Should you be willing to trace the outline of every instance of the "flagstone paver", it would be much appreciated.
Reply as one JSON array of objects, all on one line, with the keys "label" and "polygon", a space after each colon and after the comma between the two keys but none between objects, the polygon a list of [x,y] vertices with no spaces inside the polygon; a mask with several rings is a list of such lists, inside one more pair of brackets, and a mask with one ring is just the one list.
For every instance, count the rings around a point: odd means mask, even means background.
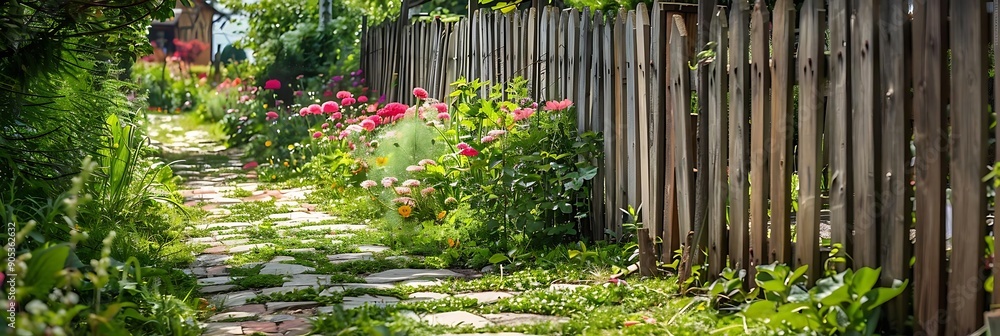
[{"label": "flagstone paver", "polygon": [[252,251],[252,250],[270,246],[274,245],[270,243],[262,243],[258,244],[242,245],[233,247],[229,249],[229,253],[239,253]]},{"label": "flagstone paver", "polygon": [[270,302],[265,304],[268,312],[272,312],[284,310],[299,309],[312,308],[321,305],[317,302],[313,301],[299,301],[297,302]]},{"label": "flagstone paver", "polygon": [[449,312],[426,315],[422,319],[432,325],[445,325],[449,326],[470,325],[477,328],[492,325],[493,323],[483,317],[464,311],[455,311]]},{"label": "flagstone paver", "polygon": [[521,313],[500,313],[498,314],[483,314],[482,317],[498,325],[511,326],[515,326],[527,324],[533,324],[549,322],[556,323],[566,323],[570,318],[553,316]]},{"label": "flagstone paver", "polygon": [[234,289],[238,286],[232,285],[213,285],[211,286],[205,286],[200,289],[200,292],[207,294],[226,292]]},{"label": "flagstone paver", "polygon": [[497,302],[501,299],[514,296],[513,294],[505,292],[492,292],[478,292],[470,293],[456,294],[455,297],[460,297],[476,299],[480,304],[488,304]]},{"label": "flagstone paver", "polygon": [[363,252],[359,253],[345,253],[333,255],[328,255],[327,257],[330,262],[335,264],[340,263],[359,260],[373,260],[373,255],[369,252]]},{"label": "flagstone paver", "polygon": [[239,319],[252,317],[256,318],[259,314],[244,312],[227,312],[223,313],[217,314],[209,318],[209,321],[214,322],[233,319]]},{"label": "flagstone paver", "polygon": [[462,275],[453,271],[445,269],[393,269],[369,275],[365,279],[367,283],[393,283],[408,280],[432,278],[459,278],[463,277]]},{"label": "flagstone paver", "polygon": [[211,301],[220,302],[223,307],[231,307],[238,306],[246,304],[248,299],[256,297],[257,295],[254,291],[241,291],[239,292],[235,292],[223,294],[219,294],[212,297]]},{"label": "flagstone paver", "polygon": [[274,263],[266,263],[262,269],[260,270],[260,274],[287,275],[292,275],[315,271],[316,270],[312,267],[294,264]]}]

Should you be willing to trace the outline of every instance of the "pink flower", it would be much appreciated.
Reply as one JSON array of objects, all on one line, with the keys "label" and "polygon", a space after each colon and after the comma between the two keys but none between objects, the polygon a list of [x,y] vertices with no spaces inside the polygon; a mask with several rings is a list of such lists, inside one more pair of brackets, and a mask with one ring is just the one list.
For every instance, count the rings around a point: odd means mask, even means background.
[{"label": "pink flower", "polygon": [[342,105],[347,106],[353,105],[356,101],[355,99],[351,97],[346,97],[348,98],[343,98],[341,102]]},{"label": "pink flower", "polygon": [[339,112],[335,112],[333,113],[332,114],[332,118],[333,120],[337,120],[341,118],[342,116],[343,115]]},{"label": "pink flower", "polygon": [[269,90],[277,90],[281,88],[281,82],[275,79],[272,79],[265,82],[264,89]]},{"label": "pink flower", "polygon": [[433,165],[431,166],[436,165],[436,162],[430,159],[424,159],[418,162],[418,163],[420,166]]},{"label": "pink flower", "polygon": [[472,147],[463,142],[456,145],[456,147],[457,149],[462,150]]},{"label": "pink flower", "polygon": [[304,107],[299,111],[299,115],[304,117],[305,116],[309,114],[310,114],[310,112],[308,108]]},{"label": "pink flower", "polygon": [[568,99],[566,99],[562,101],[548,101],[545,106],[547,110],[563,110],[568,108],[572,106],[572,102]]},{"label": "pink flower", "polygon": [[343,128],[343,124],[342,123],[338,123],[334,126],[339,129],[342,128]]},{"label": "pink flower", "polygon": [[411,165],[406,168],[406,171],[411,172],[416,172],[423,171],[424,169],[424,167],[419,165]]},{"label": "pink flower", "polygon": [[457,203],[457,199],[453,197],[449,197],[445,199],[445,204],[456,203]]},{"label": "pink flower", "polygon": [[313,104],[308,107],[308,109],[310,114],[319,115],[317,114],[322,114],[323,110],[323,109],[320,105],[316,104]]},{"label": "pink flower", "polygon": [[371,120],[373,122],[377,125],[379,125],[383,123],[383,118],[377,115],[373,115],[369,117],[368,116],[367,120]]},{"label": "pink flower", "polygon": [[395,187],[394,190],[398,195],[408,195],[411,193],[411,189],[408,187],[404,187],[400,186],[402,187]]},{"label": "pink flower", "polygon": [[350,131],[346,130],[340,132],[339,137],[341,139],[343,139],[350,135]]},{"label": "pink flower", "polygon": [[313,134],[313,138],[318,139],[322,137],[323,135],[323,133],[319,131],[318,131]]},{"label": "pink flower", "polygon": [[405,181],[401,184],[401,185],[405,187],[417,187],[420,185],[420,181],[413,179],[409,179]]},{"label": "pink flower", "polygon": [[448,105],[444,103],[435,103],[431,105],[437,109],[439,113],[444,113],[448,111]]},{"label": "pink flower", "polygon": [[532,102],[532,104],[530,105],[532,109],[537,109],[538,107],[538,106],[537,102]]},{"label": "pink flower", "polygon": [[438,113],[437,118],[442,120],[446,120],[450,119],[450,117],[449,113],[445,112],[440,112],[442,113]]},{"label": "pink flower", "polygon": [[478,155],[479,153],[477,150],[471,147],[468,147],[463,149],[458,153],[461,155],[468,157],[474,157]]},{"label": "pink flower", "polygon": [[357,125],[351,125],[346,128],[346,131],[351,132],[360,132],[364,129],[361,126]]},{"label": "pink flower", "polygon": [[242,116],[238,119],[241,121],[246,121],[248,119],[247,116]]},{"label": "pink flower", "polygon": [[414,96],[420,99],[427,99],[428,97],[428,93],[425,89],[418,87],[413,89],[413,92],[412,92]]},{"label": "pink flower", "polygon": [[530,108],[525,108],[523,109],[517,109],[513,112],[514,118],[515,121],[519,121],[525,119],[529,117],[535,113],[535,110]]},{"label": "pink flower", "polygon": [[483,137],[482,136],[481,142],[484,143],[489,143],[495,141],[496,139],[495,137],[488,135]]},{"label": "pink flower", "polygon": [[368,101],[368,97],[362,95],[357,98],[357,102],[362,103],[367,103]]},{"label": "pink flower", "polygon": [[492,130],[488,132],[488,136],[498,137],[503,135],[506,134],[506,130]]},{"label": "pink flower", "polygon": [[337,137],[333,135],[330,135],[326,138],[330,141],[338,140],[337,139]]},{"label": "pink flower", "polygon": [[398,115],[402,115],[406,113],[408,106],[403,104],[398,103],[390,103],[376,113],[378,116],[387,117],[392,117]]},{"label": "pink flower", "polygon": [[425,197],[434,192],[436,190],[432,187],[429,187],[422,189],[421,192],[420,191],[421,195]]},{"label": "pink flower", "polygon": [[254,169],[258,167],[258,163],[255,161],[251,161],[247,163],[243,166],[244,171],[245,170],[250,170]]},{"label": "pink flower", "polygon": [[334,95],[332,91],[328,90],[325,90],[323,93],[323,97],[327,97],[325,98],[332,97]]},{"label": "pink flower", "polygon": [[386,177],[381,180],[381,184],[385,187],[387,188],[392,186],[394,183],[398,181],[396,178],[392,177]]},{"label": "pink flower", "polygon": [[364,180],[360,185],[362,188],[367,189],[368,189],[377,185],[377,184],[375,181],[371,180]]},{"label": "pink flower", "polygon": [[326,129],[329,128],[330,124],[329,126],[329,123],[323,123],[321,126],[322,129]]},{"label": "pink flower", "polygon": [[339,107],[336,102],[331,101],[327,101],[322,104],[322,112],[325,113],[335,113],[339,111]]},{"label": "pink flower", "polygon": [[279,118],[279,116],[276,112],[272,111],[270,111],[266,113],[266,120],[271,121],[271,120],[275,120]]},{"label": "pink flower", "polygon": [[416,203],[414,199],[409,197],[400,197],[393,199],[394,204],[395,203],[403,204],[411,206],[415,206],[415,202]]},{"label": "pink flower", "polygon": [[370,113],[375,112],[378,110],[378,104],[376,103],[377,104],[372,104],[368,106],[366,110]]},{"label": "pink flower", "polygon": [[338,99],[342,99],[351,97],[352,95],[350,92],[346,91],[339,91],[336,95]]},{"label": "pink flower", "polygon": [[293,94],[298,97],[301,97],[303,95],[303,91],[294,91]]},{"label": "pink flower", "polygon": [[377,125],[376,124],[375,122],[369,119],[364,119],[360,124],[361,127],[368,131],[373,131]]}]

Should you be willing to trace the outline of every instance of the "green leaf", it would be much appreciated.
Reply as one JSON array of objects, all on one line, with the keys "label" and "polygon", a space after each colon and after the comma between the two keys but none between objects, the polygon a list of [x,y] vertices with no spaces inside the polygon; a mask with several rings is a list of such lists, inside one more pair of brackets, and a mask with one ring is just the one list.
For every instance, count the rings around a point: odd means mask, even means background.
[{"label": "green leaf", "polygon": [[577,250],[568,250],[568,257],[572,259],[577,257],[581,252]]},{"label": "green leaf", "polygon": [[757,301],[749,305],[744,309],[743,313],[746,317],[755,319],[760,318],[765,318],[770,316],[774,314],[776,310],[777,304],[776,302],[761,300],[762,301]]},{"label": "green leaf", "polygon": [[850,285],[853,293],[863,297],[868,291],[872,289],[877,282],[880,274],[880,269],[872,269],[868,267],[864,267],[857,270]]},{"label": "green leaf", "polygon": [[908,280],[901,282],[896,282],[892,288],[881,287],[873,289],[865,294],[861,309],[864,311],[869,311],[879,306],[901,294],[908,284]]},{"label": "green leaf", "polygon": [[509,258],[505,255],[500,253],[496,253],[490,257],[489,262],[492,264],[497,264],[503,262],[509,261]]},{"label": "green leaf", "polygon": [[38,251],[32,253],[33,257],[28,261],[25,279],[25,283],[29,284],[30,293],[37,297],[44,297],[50,293],[58,278],[56,274],[63,269],[70,252],[70,247],[66,244],[60,244]]},{"label": "green leaf", "polygon": [[800,278],[805,274],[807,270],[809,265],[802,265],[793,272],[790,276],[785,279],[787,279],[785,283],[787,285],[792,285],[796,283],[800,282]]}]

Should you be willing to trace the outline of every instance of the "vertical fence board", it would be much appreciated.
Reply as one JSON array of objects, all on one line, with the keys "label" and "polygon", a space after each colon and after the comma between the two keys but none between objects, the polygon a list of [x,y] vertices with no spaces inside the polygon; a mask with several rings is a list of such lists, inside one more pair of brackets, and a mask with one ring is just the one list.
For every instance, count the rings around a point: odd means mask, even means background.
[{"label": "vertical fence board", "polygon": [[729,209],[731,265],[733,269],[746,269],[750,265],[749,256],[750,240],[748,228],[749,220],[749,186],[748,182],[749,166],[749,115],[750,97],[749,93],[751,73],[749,67],[749,20],[750,4],[748,0],[736,0],[730,13],[729,38],[730,49],[729,54],[730,89],[729,94],[730,121],[729,130],[730,134],[729,173]]},{"label": "vertical fence board", "polygon": [[947,47],[944,43],[946,18],[939,14],[947,10],[944,0],[923,0],[914,2],[914,20],[913,41],[915,50],[924,50],[914,54],[914,102],[915,182],[916,186],[915,205],[916,216],[915,221],[917,236],[915,250],[915,315],[917,332],[927,335],[939,335],[944,333],[945,319],[940,318],[940,312],[945,311],[946,291],[942,290],[946,283],[945,221],[947,158],[946,87],[941,83],[947,79],[945,51]]},{"label": "vertical fence board", "polygon": [[[614,75],[613,79],[614,93],[613,106],[615,117],[615,124],[614,135],[616,139],[616,176],[618,189],[617,194],[617,207],[626,209],[630,202],[627,191],[632,188],[628,183],[628,164],[627,137],[625,113],[625,90],[624,86],[626,81],[625,48],[610,48],[614,54]],[[614,35],[612,41],[625,41],[625,22],[626,15],[624,10],[619,10],[614,20],[614,25],[610,32]],[[615,233],[620,235],[622,220],[616,220]]]},{"label": "vertical fence board", "polygon": [[986,131],[988,123],[986,116],[986,84],[985,49],[986,43],[984,2],[975,1],[950,1],[951,17],[962,21],[952,20],[950,31],[952,58],[951,108],[952,114],[951,141],[954,151],[951,156],[951,176],[953,219],[952,253],[950,258],[951,280],[948,287],[950,295],[961,295],[961,299],[948,300],[948,314],[953,317],[947,327],[948,334],[965,335],[975,332],[983,323],[982,311],[984,294],[981,273],[981,259],[984,249],[985,186],[982,177],[986,175],[985,167]]},{"label": "vertical fence board", "polygon": [[692,188],[692,162],[691,157],[693,150],[691,134],[690,72],[687,67],[688,53],[687,43],[688,33],[682,16],[674,14],[671,26],[670,49],[670,83],[669,90],[673,113],[673,145],[678,214],[679,222],[679,238],[684,242],[692,228],[693,198],[691,194]]},{"label": "vertical fence board", "polygon": [[670,223],[664,216],[665,193],[668,189],[664,184],[666,173],[664,155],[666,132],[664,126],[666,109],[666,81],[668,74],[665,69],[667,42],[666,26],[667,18],[662,4],[655,4],[651,10],[650,38],[649,91],[648,95],[649,107],[649,138],[650,200],[650,204],[645,207],[658,230],[653,231],[654,235],[662,238],[661,257],[669,252],[671,247],[665,234],[669,230],[666,226]]},{"label": "vertical fence board", "polygon": [[[994,6],[992,21],[993,32],[992,41],[994,48],[994,69],[1000,68],[1000,58],[995,57],[995,50],[1000,44],[1000,11],[996,6],[999,2],[994,2]],[[995,113],[996,108],[1000,107],[1000,76],[994,76],[993,108]],[[1000,226],[994,222],[993,228],[994,246],[1000,246]],[[992,296],[991,304],[994,305],[1000,304],[1000,290],[996,290],[995,284]],[[1000,262],[994,261],[993,265],[992,274],[1000,274]],[[994,221],[1000,217],[1000,207],[994,206]],[[1000,127],[996,127],[995,139],[1000,140]],[[1000,158],[1000,146],[996,146],[996,154],[995,158]],[[994,194],[1000,191],[994,188]],[[994,252],[994,260],[996,259],[996,252]],[[920,50],[915,48],[913,50]]]},{"label": "vertical fence board", "polygon": [[530,8],[526,20],[528,37],[526,46],[527,48],[526,56],[527,74],[526,78],[528,79],[531,87],[531,95],[534,100],[538,100],[541,84],[541,79],[539,75],[541,71],[538,65],[539,55],[538,56],[540,39],[545,34],[541,34],[538,27],[538,20],[535,8]]},{"label": "vertical fence board", "polygon": [[[768,264],[767,239],[769,184],[768,164],[770,143],[769,134],[771,119],[769,99],[770,75],[767,53],[752,52],[751,67],[752,80],[751,85],[751,169],[750,173],[751,193],[751,263],[748,274],[749,280],[754,278],[756,266]],[[751,29],[751,50],[769,50],[767,31],[769,24],[769,14],[765,5],[761,0],[757,0],[752,16]]]},{"label": "vertical fence board", "polygon": [[795,24],[795,7],[790,0],[778,0],[773,10],[773,32],[771,70],[772,74],[771,84],[772,88],[771,111],[772,115],[771,138],[770,178],[771,216],[769,250],[769,262],[790,263],[792,259],[791,250],[790,209],[791,205],[790,188],[792,142],[794,135],[792,112],[792,93],[793,79],[792,47]]},{"label": "vertical fence board", "polygon": [[[601,58],[599,66],[602,74],[600,88],[596,95],[600,101],[599,107],[602,112],[603,120],[603,142],[605,153],[604,161],[606,186],[605,191],[605,199],[607,204],[605,228],[618,227],[620,215],[618,209],[618,200],[621,194],[620,190],[617,167],[617,140],[614,136],[616,123],[613,99],[614,86],[614,60],[611,46],[614,17],[603,17],[599,11],[596,15],[595,22],[600,22],[599,33],[600,48],[595,47],[595,51],[600,51]],[[595,31],[595,41],[597,41],[598,31]]]},{"label": "vertical fence board", "polygon": [[651,238],[655,237],[660,225],[657,216],[652,215],[657,208],[652,201],[651,193],[652,181],[650,175],[651,164],[650,149],[649,109],[648,105],[649,65],[650,52],[649,47],[650,37],[649,16],[648,11],[644,3],[639,3],[635,11],[635,50],[636,56],[635,63],[636,79],[635,91],[637,141],[636,160],[640,188],[639,189],[638,201],[645,209],[640,216],[645,227],[650,228]]},{"label": "vertical fence board", "polygon": [[[563,76],[564,80],[563,94],[557,99],[569,99],[574,102],[578,100],[576,96],[576,88],[579,80],[584,78],[577,78],[577,64],[579,56],[578,47],[578,35],[581,30],[578,10],[574,8],[569,11],[565,30],[563,36],[564,42],[562,46],[563,50],[564,65],[562,68],[565,72]],[[586,118],[578,118],[577,122],[578,126],[578,130],[583,130],[587,122]],[[579,104],[574,104],[579,112],[580,109]]]},{"label": "vertical fence board", "polygon": [[[851,52],[848,41],[849,27],[849,1],[830,1],[829,22],[831,54],[829,69],[831,87],[830,98],[831,110],[830,190],[831,228],[831,244],[840,244],[841,248],[837,258],[846,258],[853,246],[852,225],[853,212],[852,198],[852,157],[849,152],[851,137],[851,92],[850,87],[852,72],[848,66]],[[837,264],[838,269],[842,270],[845,264]]]},{"label": "vertical fence board", "polygon": [[708,161],[709,187],[707,215],[709,269],[708,278],[714,280],[722,271],[726,264],[728,253],[726,210],[728,184],[727,179],[728,135],[728,103],[727,99],[728,79],[727,67],[728,53],[728,22],[724,9],[718,8],[711,24],[709,40],[715,42],[715,58],[708,66],[708,128],[709,154]]},{"label": "vertical fence board", "polygon": [[876,72],[878,68],[878,41],[876,33],[876,19],[878,4],[872,1],[855,1],[858,6],[851,27],[851,68],[857,72],[852,73],[853,96],[851,113],[852,119],[852,141],[853,173],[854,207],[855,211],[854,224],[854,247],[852,257],[855,269],[866,266],[877,267],[877,252],[876,200],[880,179],[875,179],[875,169],[878,159],[875,154],[875,144],[879,141],[875,116],[880,101],[874,97],[879,92]]},{"label": "vertical fence board", "polygon": [[[883,135],[880,149],[881,165],[876,176],[881,179],[883,189],[878,200],[880,233],[879,265],[881,265],[880,284],[889,287],[894,281],[909,278],[910,245],[909,232],[912,220],[910,216],[912,207],[907,191],[910,187],[907,171],[910,138],[908,133],[910,102],[908,77],[909,69],[905,61],[907,41],[904,28],[908,28],[907,9],[903,2],[893,1],[883,1],[880,15],[879,34],[881,65],[881,91],[882,107],[880,131]],[[908,313],[909,290],[887,304],[888,329],[894,334],[905,333],[905,324]]]},{"label": "vertical fence board", "polygon": [[638,172],[639,166],[639,135],[637,126],[638,120],[637,103],[637,83],[636,54],[637,48],[635,44],[635,11],[628,11],[624,27],[625,49],[625,62],[624,78],[626,89],[624,100],[625,104],[627,137],[625,141],[627,148],[627,166],[628,204],[634,207],[639,207],[642,186]]},{"label": "vertical fence board", "polygon": [[548,62],[546,71],[547,79],[547,85],[545,99],[547,100],[556,99],[559,95],[559,78],[560,74],[559,63],[559,45],[560,41],[559,36],[560,11],[553,6],[549,12],[548,21],[549,28],[548,31],[548,43],[547,48],[548,56],[547,58]]},{"label": "vertical fence board", "polygon": [[819,245],[820,211],[822,204],[820,189],[820,176],[822,169],[820,162],[821,141],[820,86],[823,81],[825,29],[822,0],[807,0],[801,9],[800,26],[801,32],[799,46],[797,71],[799,78],[799,162],[798,167],[799,189],[799,207],[796,219],[795,267],[808,264],[807,276],[809,284],[814,284],[820,274],[821,267],[819,255]]}]

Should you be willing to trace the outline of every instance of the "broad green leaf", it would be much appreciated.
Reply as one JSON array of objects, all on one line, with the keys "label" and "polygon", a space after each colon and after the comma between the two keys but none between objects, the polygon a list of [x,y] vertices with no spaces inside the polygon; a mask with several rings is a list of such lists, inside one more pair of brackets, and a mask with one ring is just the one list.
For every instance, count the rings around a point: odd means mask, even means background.
[{"label": "broad green leaf", "polygon": [[790,286],[800,281],[800,278],[805,274],[807,270],[809,265],[802,265],[793,272],[790,276],[785,279],[787,279],[785,283]]},{"label": "broad green leaf", "polygon": [[42,297],[50,293],[58,278],[56,274],[63,269],[70,252],[70,247],[66,244],[60,244],[32,253],[33,257],[28,260],[25,281],[30,287],[30,292],[37,297]]},{"label": "broad green leaf", "polygon": [[908,279],[900,283],[898,281],[893,288],[880,287],[871,290],[865,294],[861,308],[864,311],[869,311],[881,305],[902,293],[908,284]]},{"label": "broad green leaf", "polygon": [[860,296],[864,296],[868,291],[872,289],[877,282],[880,274],[880,269],[872,269],[868,267],[864,267],[857,270],[850,284],[852,292]]},{"label": "broad green leaf", "polygon": [[777,304],[776,302],[761,300],[750,304],[744,309],[743,313],[746,317],[755,319],[760,318],[764,318],[769,317],[774,314],[776,310]]},{"label": "broad green leaf", "polygon": [[506,255],[499,253],[497,253],[490,257],[489,262],[492,264],[497,264],[503,262],[510,260],[509,259]]}]

